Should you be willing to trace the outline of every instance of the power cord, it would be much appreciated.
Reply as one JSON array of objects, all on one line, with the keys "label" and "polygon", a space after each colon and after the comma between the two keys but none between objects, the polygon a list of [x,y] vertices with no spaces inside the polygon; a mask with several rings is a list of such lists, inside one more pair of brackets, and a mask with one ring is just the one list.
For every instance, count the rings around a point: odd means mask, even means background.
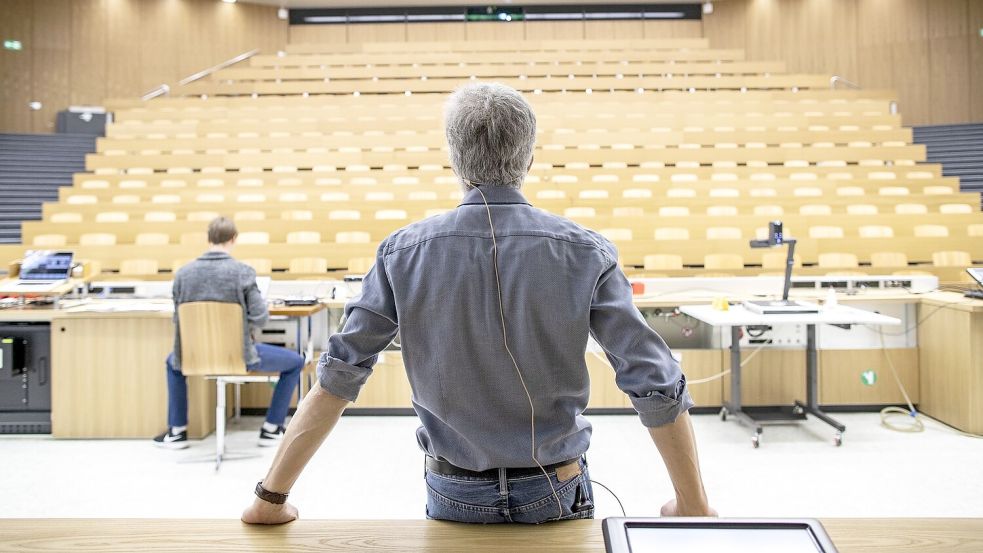
[{"label": "power cord", "polygon": [[621,510],[623,517],[627,517],[625,509],[619,497],[609,488],[605,485],[591,478],[590,482],[597,485],[601,487],[613,496],[617,502]]}]

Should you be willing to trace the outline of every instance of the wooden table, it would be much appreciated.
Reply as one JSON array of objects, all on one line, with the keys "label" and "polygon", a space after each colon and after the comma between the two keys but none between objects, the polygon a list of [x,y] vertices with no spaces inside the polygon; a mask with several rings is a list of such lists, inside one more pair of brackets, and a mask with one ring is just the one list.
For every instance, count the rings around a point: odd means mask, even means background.
[{"label": "wooden table", "polygon": [[[421,520],[378,521],[304,520],[277,527],[248,526],[236,520],[58,519],[0,519],[0,551],[58,552],[205,551],[239,553],[244,551],[267,552],[303,551],[450,552],[601,552],[605,551],[600,521],[571,521],[535,526],[502,525],[496,526],[469,525]],[[822,523],[841,553],[954,553],[983,551],[983,519],[823,519]]]}]

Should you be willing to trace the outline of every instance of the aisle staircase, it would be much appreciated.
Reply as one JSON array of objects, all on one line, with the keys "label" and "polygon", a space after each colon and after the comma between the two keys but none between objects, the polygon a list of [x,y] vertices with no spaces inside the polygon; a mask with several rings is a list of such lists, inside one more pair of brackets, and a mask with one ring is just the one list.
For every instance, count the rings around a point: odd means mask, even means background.
[{"label": "aisle staircase", "polygon": [[71,186],[73,173],[85,171],[85,155],[95,151],[95,137],[79,135],[55,134],[0,134],[0,243],[19,243],[21,238],[21,223],[25,220],[40,220],[42,201],[57,201],[59,186]]},{"label": "aisle staircase", "polygon": [[960,178],[961,190],[965,192],[983,192],[983,122],[974,124],[946,125],[914,127],[914,142],[926,144],[928,161],[934,163],[941,163],[943,167],[943,174],[947,176],[956,176]]}]

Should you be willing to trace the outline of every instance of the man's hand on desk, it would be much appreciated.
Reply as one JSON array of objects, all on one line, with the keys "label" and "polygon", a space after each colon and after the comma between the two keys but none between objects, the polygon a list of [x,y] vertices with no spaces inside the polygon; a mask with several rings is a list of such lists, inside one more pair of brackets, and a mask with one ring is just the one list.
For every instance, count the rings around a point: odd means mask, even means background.
[{"label": "man's hand on desk", "polygon": [[717,511],[707,505],[697,508],[682,507],[678,504],[676,498],[666,503],[661,509],[661,517],[718,517]]},{"label": "man's hand on desk", "polygon": [[298,519],[298,509],[289,503],[277,504],[270,503],[256,498],[251,506],[242,513],[241,520],[246,523],[270,525],[283,524]]}]

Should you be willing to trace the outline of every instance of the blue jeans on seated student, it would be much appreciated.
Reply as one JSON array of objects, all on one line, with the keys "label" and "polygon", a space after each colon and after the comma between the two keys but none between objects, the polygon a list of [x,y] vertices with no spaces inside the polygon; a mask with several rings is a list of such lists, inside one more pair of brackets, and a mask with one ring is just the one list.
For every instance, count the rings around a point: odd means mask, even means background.
[{"label": "blue jeans on seated student", "polygon": [[[584,457],[579,460],[581,473],[565,481],[558,481],[555,470],[547,473],[560,501],[561,513],[549,484],[541,472],[536,475],[513,478],[508,476],[508,469],[498,469],[498,477],[484,478],[438,474],[428,470],[425,475],[428,497],[426,510],[427,518],[472,523],[539,523],[553,520],[582,519],[592,519],[594,514],[592,489]],[[581,500],[581,510],[575,511],[577,499]]]},{"label": "blue jeans on seated student", "polygon": [[[280,372],[280,376],[275,388],[266,419],[269,423],[279,426],[284,424],[292,396],[299,382],[300,373],[304,365],[304,358],[296,352],[280,347],[259,343],[255,346],[261,362],[246,367],[248,371]],[[174,354],[170,353],[166,362],[169,399],[168,412],[168,426],[173,427],[186,426],[188,421],[187,392],[186,379],[182,373],[174,368],[173,363]]]}]

